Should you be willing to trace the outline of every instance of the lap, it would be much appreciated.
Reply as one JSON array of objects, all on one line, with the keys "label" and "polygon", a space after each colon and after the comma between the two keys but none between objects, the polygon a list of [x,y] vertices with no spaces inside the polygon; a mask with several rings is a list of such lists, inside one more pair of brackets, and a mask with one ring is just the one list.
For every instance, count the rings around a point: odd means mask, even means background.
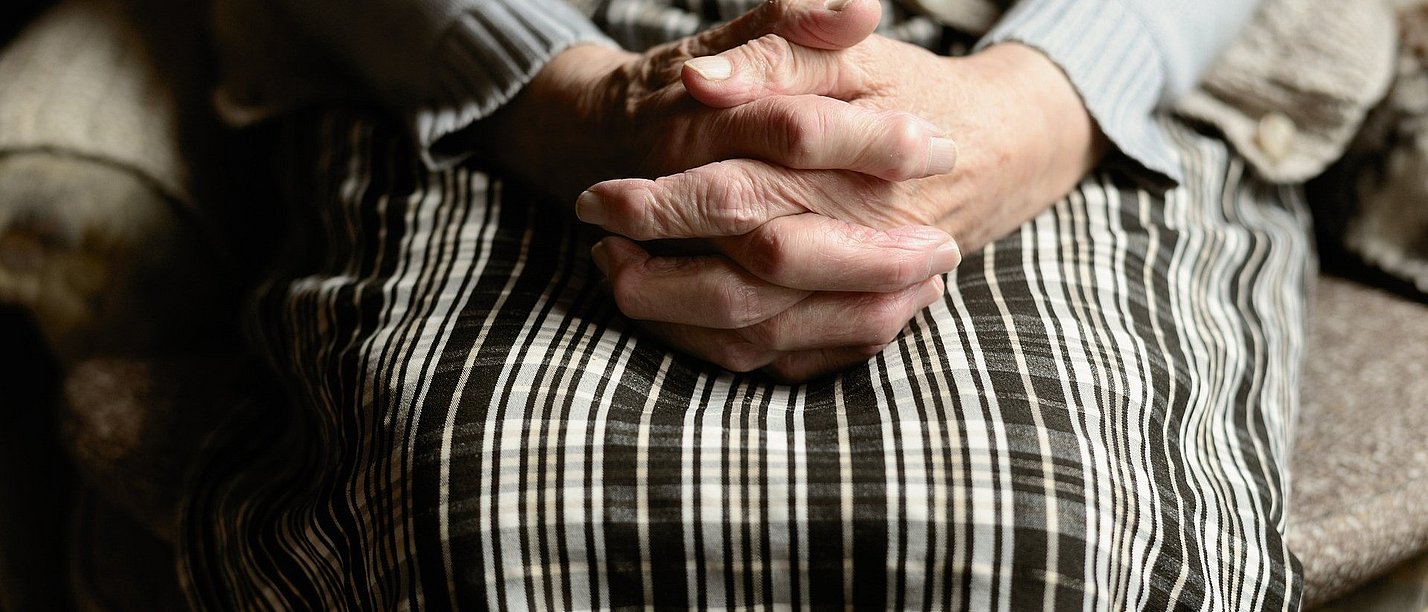
[{"label": "lap", "polygon": [[[1279,608],[1299,601],[1298,565],[1283,544],[1287,465],[1310,249],[1298,192],[1260,183],[1222,144],[1170,123],[1190,179],[1164,196],[1101,174],[1013,235],[965,258],[944,299],[918,315],[904,336],[865,366],[816,384],[795,387],[719,371],[644,339],[620,318],[586,255],[594,236],[524,190],[476,167],[427,173],[392,129],[360,116],[331,112],[316,130],[297,131],[294,192],[296,227],[289,264],[254,301],[252,328],[262,350],[293,392],[293,439],[253,450],[265,459],[218,474],[189,510],[185,562],[196,588],[256,602],[268,598],[389,606],[401,602],[487,607],[737,606],[775,604],[912,608],[1153,607]],[[282,491],[251,465],[283,465]]]}]

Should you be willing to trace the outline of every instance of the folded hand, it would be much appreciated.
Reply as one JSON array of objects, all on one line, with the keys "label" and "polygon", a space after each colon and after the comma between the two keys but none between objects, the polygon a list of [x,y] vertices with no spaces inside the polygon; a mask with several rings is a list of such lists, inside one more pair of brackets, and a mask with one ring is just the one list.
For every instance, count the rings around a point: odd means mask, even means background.
[{"label": "folded hand", "polygon": [[[814,94],[765,96],[717,109],[690,97],[682,80],[687,59],[734,49],[771,34],[811,49],[836,50],[863,42],[876,26],[882,7],[874,0],[853,0],[831,10],[819,0],[771,1],[740,19],[700,35],[638,55],[595,45],[573,48],[556,57],[514,101],[471,133],[480,149],[514,175],[570,198],[586,185],[617,177],[653,177],[685,172],[689,206],[780,189],[791,173],[835,170],[889,182],[945,173],[955,165],[955,145],[928,121],[897,109],[874,109]],[[736,236],[717,233],[689,234],[724,255],[692,258],[652,257],[633,241],[611,238],[592,254],[609,276],[621,309],[669,344],[738,372],[761,369],[795,381],[860,363],[893,340],[914,314],[943,294],[941,275],[956,267],[961,255],[949,236],[937,228],[909,226],[881,230],[813,214],[768,218]],[[754,163],[736,183],[727,181],[717,168]]]},{"label": "folded hand", "polygon": [[[804,103],[810,93],[874,112],[913,112],[937,122],[936,134],[955,138],[960,152],[937,151],[948,141],[930,140],[931,158],[957,159],[951,174],[868,172],[867,168],[813,169],[755,159],[732,159],[657,179],[621,179],[598,184],[581,196],[576,210],[582,219],[637,240],[702,239],[716,248],[718,255],[654,259],[629,240],[611,239],[597,248],[597,260],[612,278],[622,310],[670,344],[734,370],[762,368],[783,379],[802,380],[860,363],[895,338],[904,321],[942,295],[941,281],[920,282],[909,258],[874,260],[874,251],[848,247],[860,243],[898,244],[907,227],[936,225],[952,233],[961,248],[975,249],[1010,232],[1069,191],[1099,159],[1106,145],[1065,74],[1037,50],[1015,44],[997,45],[968,58],[944,58],[912,46],[873,36],[847,49],[816,49],[772,34],[718,55],[688,61],[682,76],[690,95],[713,108],[737,109],[755,103],[805,107],[804,121],[776,126],[774,140],[798,143],[806,158],[819,158],[821,149],[837,150],[845,142],[817,118],[820,107]],[[936,274],[959,260],[950,241],[926,270]],[[741,308],[720,296],[756,296],[761,309]],[[749,316],[721,319],[730,309]]]},{"label": "folded hand", "polygon": [[[848,169],[896,180],[950,171],[953,159],[937,155],[935,125],[908,113],[875,111],[818,95],[763,96],[726,108],[712,108],[691,98],[680,79],[684,63],[692,57],[729,50],[771,34],[814,49],[837,49],[864,40],[876,27],[881,9],[876,1],[858,0],[832,11],[819,0],[769,1],[737,20],[686,39],[638,54],[600,45],[579,45],[558,55],[505,107],[447,146],[472,146],[515,176],[544,187],[567,202],[591,184],[612,178],[665,176],[723,160],[752,158],[790,169]],[[817,131],[818,142],[799,138]]]},{"label": "folded hand", "polygon": [[[755,103],[800,106],[809,94],[834,98],[869,112],[911,112],[935,122],[938,133],[957,142],[956,171],[910,181],[851,168],[811,171],[750,159],[715,164],[653,180],[630,179],[609,181],[592,187],[577,213],[613,232],[643,240],[742,235],[775,218],[810,212],[878,228],[933,224],[950,232],[965,251],[975,250],[1011,231],[1067,193],[1101,157],[1106,145],[1065,74],[1039,51],[1017,44],[1001,44],[964,58],[948,58],[875,35],[848,49],[814,49],[772,34],[718,55],[689,61],[682,78],[691,96],[713,107],[736,109]],[[774,140],[799,142],[807,151],[834,146],[834,130],[812,118],[818,111],[809,104],[802,129]]]}]

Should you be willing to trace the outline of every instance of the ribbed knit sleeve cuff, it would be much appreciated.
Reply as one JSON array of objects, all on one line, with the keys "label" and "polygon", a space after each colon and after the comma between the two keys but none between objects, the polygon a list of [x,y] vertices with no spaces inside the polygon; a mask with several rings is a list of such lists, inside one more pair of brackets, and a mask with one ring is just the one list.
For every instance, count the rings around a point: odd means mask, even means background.
[{"label": "ribbed knit sleeve cuff", "polygon": [[462,151],[441,151],[436,145],[444,138],[466,129],[509,101],[556,55],[574,45],[585,43],[615,45],[582,14],[562,0],[487,0],[473,3],[457,15],[436,45],[435,54],[439,91],[434,100],[416,110],[410,119],[425,161],[434,168],[449,167],[468,156]]},{"label": "ribbed knit sleeve cuff", "polygon": [[1152,183],[1178,183],[1181,179],[1178,158],[1154,116],[1166,82],[1166,71],[1160,51],[1140,17],[1121,0],[1022,0],[1016,4],[978,44],[978,49],[1002,42],[1018,42],[1038,49],[1060,66],[1080,95],[1090,114],[1110,141],[1124,155],[1147,172]]}]

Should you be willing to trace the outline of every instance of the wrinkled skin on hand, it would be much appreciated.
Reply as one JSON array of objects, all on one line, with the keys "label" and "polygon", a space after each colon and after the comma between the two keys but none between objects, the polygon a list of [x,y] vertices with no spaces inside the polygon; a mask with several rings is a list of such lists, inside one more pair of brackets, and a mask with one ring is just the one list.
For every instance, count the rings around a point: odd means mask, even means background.
[{"label": "wrinkled skin on hand", "polygon": [[[861,364],[894,340],[912,317],[945,294],[941,275],[960,263],[959,243],[976,248],[1010,231],[1064,194],[1098,159],[1104,143],[1066,77],[1042,54],[1020,45],[999,45],[969,58],[950,59],[872,35],[881,8],[876,0],[855,0],[838,12],[810,0],[777,0],[720,29],[639,56],[587,45],[564,53],[513,104],[487,124],[490,142],[513,145],[497,161],[562,195],[601,180],[578,198],[577,215],[614,233],[591,252],[621,310],[649,334],[678,349],[734,371],[761,370],[782,381],[799,382]],[[683,256],[655,256],[639,241],[672,240],[702,244],[705,252]],[[531,125],[550,126],[561,138],[518,138]]]},{"label": "wrinkled skin on hand", "polygon": [[[955,171],[913,180],[893,180],[848,170],[796,171],[755,160],[739,160],[708,166],[654,180],[615,180],[592,187],[605,206],[596,216],[609,231],[641,239],[705,237],[741,234],[776,217],[810,212],[878,228],[933,224],[950,232],[964,250],[975,250],[1013,230],[1067,193],[1099,160],[1107,145],[1065,75],[1039,51],[1017,44],[996,45],[970,57],[950,58],[875,35],[843,51],[812,49],[772,34],[719,55],[730,77],[711,80],[696,68],[713,58],[692,61],[682,76],[690,95],[714,108],[737,108],[758,101],[815,94],[832,97],[875,111],[905,110],[932,121],[959,145]],[[712,193],[706,188],[712,184],[732,186]],[[803,141],[819,141],[819,133],[803,136]]]},{"label": "wrinkled skin on hand", "polygon": [[[870,253],[833,247],[850,227],[865,233],[914,226],[938,226],[950,232],[962,248],[977,249],[1015,229],[1068,192],[1101,157],[1107,145],[1066,76],[1041,52],[1016,44],[997,45],[967,58],[942,58],[919,48],[874,36],[846,49],[814,49],[772,34],[713,57],[688,62],[681,77],[692,97],[714,108],[739,108],[757,102],[821,95],[874,111],[909,111],[933,121],[939,133],[959,143],[953,173],[900,177],[847,169],[799,169],[754,159],[728,160],[653,180],[624,178],[596,185],[579,199],[578,215],[614,233],[641,240],[703,239],[717,246],[722,258],[652,258],[632,242],[611,238],[596,256],[612,279],[620,308],[665,342],[734,370],[761,369],[783,380],[802,381],[861,363],[895,338],[896,321],[912,318],[927,298],[941,298],[942,284],[905,284],[911,273],[883,287],[846,282]],[[749,325],[757,316],[737,321],[643,307],[644,296],[691,294],[672,302],[678,305],[730,295],[762,295],[768,286],[819,289],[794,306]],[[814,148],[830,141],[817,120],[793,139]],[[812,229],[829,219],[853,223]]]},{"label": "wrinkled skin on hand", "polygon": [[[712,108],[689,97],[681,78],[684,62],[699,55],[726,51],[770,33],[812,48],[829,49],[846,47],[865,39],[877,25],[880,10],[876,2],[858,1],[838,12],[807,0],[770,2],[736,20],[703,33],[638,54],[599,45],[582,45],[565,51],[552,60],[514,100],[467,135],[469,142],[514,175],[549,189],[566,202],[593,183],[613,178],[666,176],[722,160],[748,158],[795,169],[848,168],[899,178],[928,175],[927,144],[936,127],[904,111],[876,112],[817,95],[764,97],[725,109]],[[769,137],[770,133],[796,132],[813,121],[825,123],[833,140],[813,147],[796,139]]]}]

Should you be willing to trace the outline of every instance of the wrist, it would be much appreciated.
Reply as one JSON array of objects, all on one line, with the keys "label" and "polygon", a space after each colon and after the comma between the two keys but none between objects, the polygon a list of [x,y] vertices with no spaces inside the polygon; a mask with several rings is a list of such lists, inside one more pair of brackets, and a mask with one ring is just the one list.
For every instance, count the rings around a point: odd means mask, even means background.
[{"label": "wrist", "polygon": [[972,57],[1003,78],[1017,107],[1033,111],[1026,117],[1035,122],[1039,136],[1046,139],[1043,150],[1047,152],[1040,175],[1049,180],[1050,198],[1059,198],[1098,163],[1109,147],[1109,142],[1090,114],[1083,99],[1066,73],[1049,57],[1038,49],[1019,43],[1011,42],[992,45]]},{"label": "wrist", "polygon": [[527,103],[548,113],[561,112],[575,112],[574,118],[592,119],[600,102],[597,98],[600,87],[612,73],[639,56],[621,49],[597,44],[583,44],[571,47],[553,57],[536,75],[523,91],[521,95],[530,99]]},{"label": "wrist", "polygon": [[478,141],[489,157],[513,175],[548,188],[557,195],[571,199],[581,190],[603,177],[600,148],[609,146],[597,137],[607,103],[605,93],[610,75],[637,55],[612,47],[596,44],[582,44],[568,48],[552,58],[508,104],[478,124]]}]

